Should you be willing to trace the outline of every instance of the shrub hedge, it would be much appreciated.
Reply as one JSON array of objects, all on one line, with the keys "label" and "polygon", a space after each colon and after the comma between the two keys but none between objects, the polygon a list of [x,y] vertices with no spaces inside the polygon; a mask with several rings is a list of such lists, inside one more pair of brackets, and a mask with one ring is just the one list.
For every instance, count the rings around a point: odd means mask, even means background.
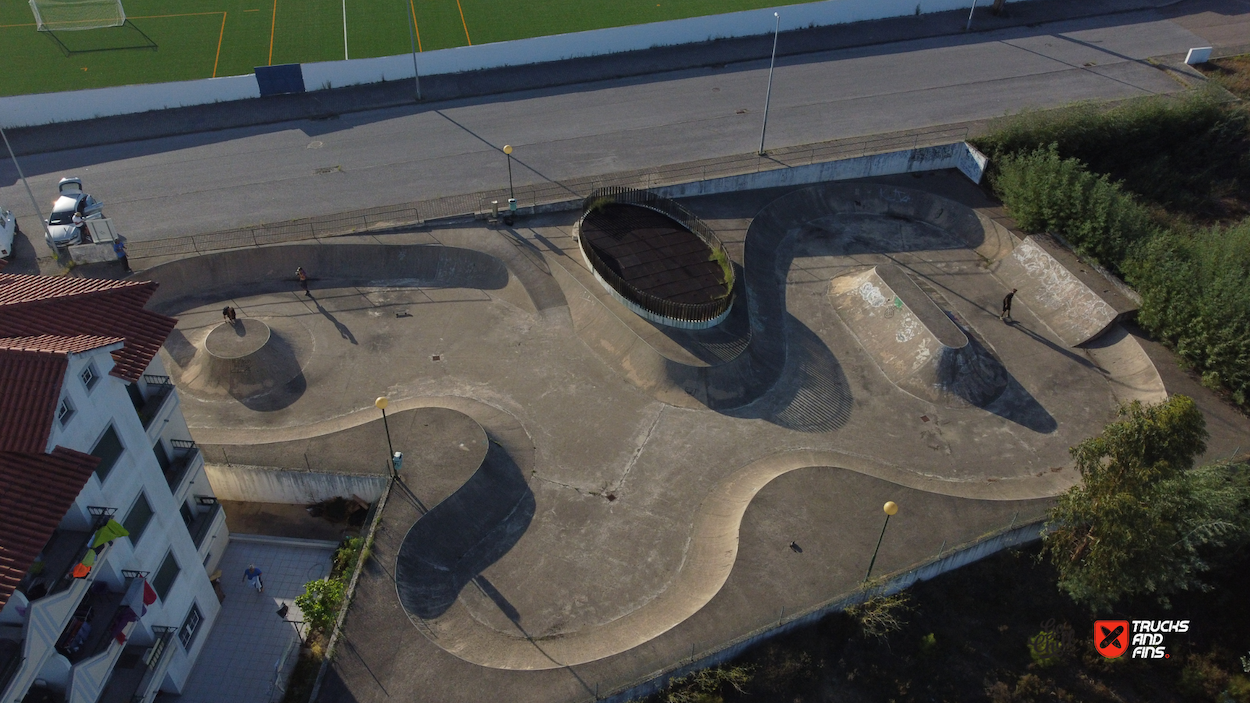
[{"label": "shrub hedge", "polygon": [[1151,212],[1150,204],[1180,208],[1210,197],[1209,188],[1237,188],[1250,181],[1250,114],[1244,108],[1217,101],[1207,92],[1181,100],[1144,99],[1106,112],[1087,106],[1047,114],[1031,112],[1005,124],[976,145],[994,158],[990,184],[1024,231],[1053,232],[1066,238],[1078,252],[1123,275],[1144,299],[1138,319],[1145,328],[1174,347],[1183,360],[1199,372],[1207,387],[1228,389],[1236,403],[1246,407],[1250,398],[1250,219],[1229,226],[1195,227]]}]

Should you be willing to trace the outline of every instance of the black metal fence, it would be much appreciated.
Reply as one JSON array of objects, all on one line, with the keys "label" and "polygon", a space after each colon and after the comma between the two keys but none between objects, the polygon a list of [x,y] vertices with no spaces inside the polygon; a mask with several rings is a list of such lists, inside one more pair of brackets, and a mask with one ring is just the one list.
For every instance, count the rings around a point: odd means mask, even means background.
[{"label": "black metal fence", "polygon": [[649,312],[668,319],[693,322],[704,322],[715,319],[727,311],[733,301],[734,280],[733,269],[723,245],[712,229],[687,210],[673,201],[648,191],[621,186],[611,186],[596,189],[582,201],[582,220],[593,210],[608,204],[623,204],[646,208],[662,214],[700,238],[719,260],[725,262],[726,274],[726,294],[711,301],[700,303],[680,303],[661,298],[638,289],[620,277],[604,262],[583,234],[579,239],[580,247],[597,274],[623,297]]},{"label": "black metal fence", "polygon": [[[597,176],[516,186],[515,193],[520,209],[528,209],[580,201],[583,193],[609,186],[646,188],[795,167],[859,156],[964,141],[970,129],[961,125],[889,135],[847,138],[818,144],[773,149],[765,157],[752,153]],[[507,188],[284,221],[188,236],[133,242],[126,246],[131,259],[185,256],[229,249],[258,246],[414,226],[430,220],[490,213],[492,201],[506,203],[510,193]]]}]

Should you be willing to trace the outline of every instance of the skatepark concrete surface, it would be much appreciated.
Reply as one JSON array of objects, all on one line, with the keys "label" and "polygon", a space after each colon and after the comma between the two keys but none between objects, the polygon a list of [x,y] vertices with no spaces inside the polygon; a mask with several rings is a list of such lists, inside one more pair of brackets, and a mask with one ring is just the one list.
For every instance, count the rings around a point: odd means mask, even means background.
[{"label": "skatepark concrete surface", "polygon": [[[1010,324],[997,318],[1008,285],[994,272],[1022,243],[978,189],[956,174],[940,173],[690,199],[681,203],[715,229],[739,269],[739,302],[725,323],[706,331],[673,330],[646,322],[617,303],[586,269],[572,236],[576,213],[556,213],[493,229],[473,221],[390,235],[225,252],[163,263],[140,274],[162,283],[153,305],[181,320],[163,353],[193,435],[210,462],[340,474],[387,475],[388,431],[372,401],[386,395],[390,441],[404,456],[319,700],[576,701],[608,697],[853,593],[863,580],[889,499],[897,503],[873,576],[899,574],[999,530],[1039,520],[1054,496],[1077,481],[1067,450],[1114,418],[1119,402],[1164,400],[1172,376],[1213,417],[1212,457],[1250,445],[1249,424],[1168,366],[1167,354],[1116,322],[1094,339],[1075,346],[1055,329],[1058,310],[1037,311],[1018,297]],[[222,393],[188,383],[213,335],[222,335],[224,304],[281,338],[298,369],[293,379]],[[932,340],[933,373],[898,373],[891,359],[916,354],[921,339]],[[307,296],[294,279],[297,265],[312,277]],[[945,348],[959,363],[941,366]]]}]

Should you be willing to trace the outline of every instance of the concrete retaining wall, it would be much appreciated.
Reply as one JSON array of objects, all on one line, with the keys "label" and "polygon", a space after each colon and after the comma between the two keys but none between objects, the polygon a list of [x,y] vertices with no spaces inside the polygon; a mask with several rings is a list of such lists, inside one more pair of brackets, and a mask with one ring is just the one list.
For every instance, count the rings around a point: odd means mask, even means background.
[{"label": "concrete retaining wall", "polygon": [[294,269],[302,265],[315,286],[320,278],[359,282],[404,281],[411,285],[432,285],[499,290],[509,283],[508,269],[498,258],[476,251],[457,247],[414,245],[404,246],[360,244],[345,245],[325,244],[292,244],[223,251],[177,260],[148,269],[136,277],[143,280],[168,281],[168,285],[161,286],[151,300],[153,308],[170,311],[195,300],[220,300],[222,291],[243,288],[252,294],[281,289],[295,290],[298,285]]},{"label": "concrete retaining wall", "polygon": [[653,188],[653,192],[668,198],[680,198],[776,187],[799,185],[891,175],[951,169],[958,169],[975,183],[980,183],[988,162],[987,158],[965,141],[948,144],[916,148],[812,164]]},{"label": "concrete retaining wall", "polygon": [[295,504],[312,504],[338,497],[346,498],[355,495],[371,503],[380,498],[388,482],[387,477],[302,471],[232,464],[205,463],[205,470],[213,490],[219,499],[225,500]]}]

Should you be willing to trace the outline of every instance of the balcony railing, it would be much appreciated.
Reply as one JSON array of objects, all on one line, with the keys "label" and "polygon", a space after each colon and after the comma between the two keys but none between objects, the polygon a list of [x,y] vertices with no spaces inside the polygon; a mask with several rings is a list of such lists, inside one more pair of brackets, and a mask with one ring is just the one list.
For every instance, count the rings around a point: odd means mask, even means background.
[{"label": "balcony railing", "polygon": [[22,665],[12,674],[4,692],[6,696],[13,692],[29,688],[62,637],[71,618],[76,612],[112,550],[112,545],[107,545],[96,558],[95,565],[85,578],[68,580],[65,588],[53,591],[37,600],[31,599],[22,644]]},{"label": "balcony railing", "polygon": [[174,386],[167,375],[144,374],[143,378],[147,391],[144,395],[145,399],[143,404],[137,411],[145,430],[149,428],[154,420],[159,416],[165,404],[173,394]]},{"label": "balcony railing", "polygon": [[[171,644],[176,627],[153,626],[152,630],[157,639],[150,645],[128,645],[113,670],[107,684],[96,703],[150,703],[159,691],[159,687],[171,659]],[[124,666],[124,662],[130,662],[129,666]]]},{"label": "balcony railing", "polygon": [[195,547],[199,550],[209,533],[216,518],[221,511],[221,506],[216,497],[210,496],[196,496],[197,510],[192,522],[187,526]]},{"label": "balcony railing", "polygon": [[200,454],[194,441],[174,439],[170,441],[174,455],[168,468],[163,472],[170,490],[176,499],[179,495],[181,488]]}]

